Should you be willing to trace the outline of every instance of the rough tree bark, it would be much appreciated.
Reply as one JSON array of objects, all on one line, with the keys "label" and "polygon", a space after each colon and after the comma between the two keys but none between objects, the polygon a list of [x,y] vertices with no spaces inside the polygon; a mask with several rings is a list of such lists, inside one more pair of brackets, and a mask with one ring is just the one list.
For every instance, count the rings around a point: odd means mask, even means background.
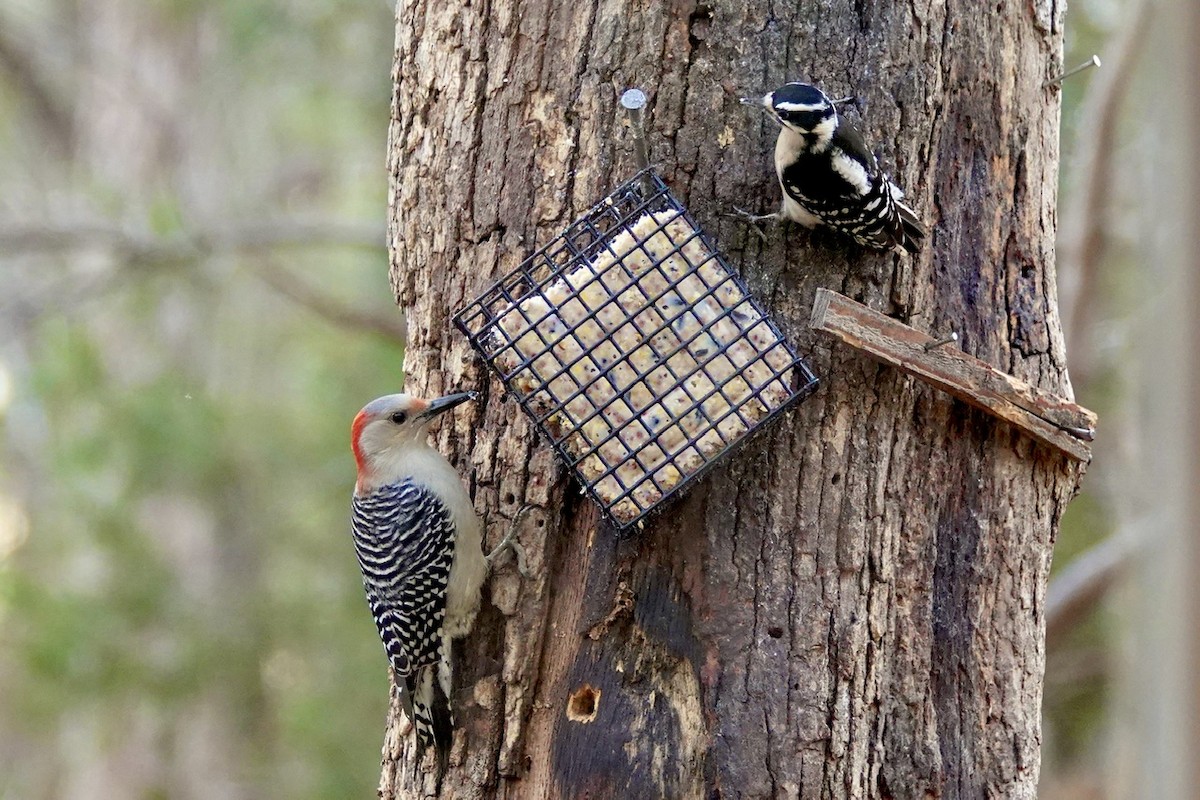
[{"label": "rough tree bark", "polygon": [[[510,566],[497,570],[475,631],[460,650],[455,701],[460,725],[443,796],[461,798],[1034,797],[1039,767],[1044,592],[1055,530],[1080,474],[1064,458],[997,421],[810,332],[806,324],[815,288],[831,287],[919,328],[958,332],[965,350],[1043,388],[1071,396],[1057,310],[1054,267],[1059,97],[1045,82],[1060,69],[1063,6],[1044,0],[910,4],[833,0],[784,6],[762,0],[650,3],[487,0],[453,4],[399,1],[390,152],[392,281],[398,304],[408,312],[407,386],[428,395],[469,387],[485,392],[480,402],[438,431],[437,444],[463,468],[494,543],[523,502],[538,506],[521,534],[536,578],[522,581]],[[630,85],[648,91],[651,156],[824,379],[818,394],[738,454],[640,535],[620,542],[611,536],[450,324],[450,315],[634,170],[616,99]],[[932,229],[919,258],[865,253],[827,234],[781,229],[765,244],[723,214],[736,204],[772,210],[779,198],[770,163],[775,127],[737,99],[802,77],[859,102],[850,111]],[[417,797],[410,764],[411,738],[392,705],[380,795]]]}]

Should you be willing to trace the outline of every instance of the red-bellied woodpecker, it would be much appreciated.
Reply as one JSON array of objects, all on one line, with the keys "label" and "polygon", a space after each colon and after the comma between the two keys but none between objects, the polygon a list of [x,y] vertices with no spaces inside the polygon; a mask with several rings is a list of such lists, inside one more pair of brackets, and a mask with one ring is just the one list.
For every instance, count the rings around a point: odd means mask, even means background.
[{"label": "red-bellied woodpecker", "polygon": [[352,424],[352,447],[357,466],[357,479],[352,502],[352,534],[370,607],[393,670],[402,705],[416,732],[418,758],[430,744],[436,749],[439,784],[451,743],[453,722],[450,704],[452,676],[451,640],[468,634],[480,607],[480,591],[491,559],[506,545],[511,545],[515,527],[491,556],[482,554],[482,523],[454,467],[428,442],[427,425],[435,417],[475,397],[474,393],[458,393],[428,401],[402,393],[381,397],[364,406]]}]

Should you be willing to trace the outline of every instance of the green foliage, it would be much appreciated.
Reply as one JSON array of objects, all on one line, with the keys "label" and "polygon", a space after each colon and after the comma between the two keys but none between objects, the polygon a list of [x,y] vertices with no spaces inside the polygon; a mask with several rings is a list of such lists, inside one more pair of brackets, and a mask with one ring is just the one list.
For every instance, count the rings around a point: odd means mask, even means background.
[{"label": "green foliage", "polygon": [[[203,789],[173,783],[190,736],[201,730],[228,758],[218,779],[244,785],[251,797],[361,798],[374,792],[388,696],[386,662],[366,606],[346,525],[354,465],[348,451],[349,421],[365,401],[400,387],[403,348],[368,331],[345,331],[278,294],[256,276],[263,266],[286,269],[339,305],[394,315],[383,250],[323,247],[297,250],[164,254],[129,258],[119,249],[100,267],[94,253],[51,255],[10,270],[0,253],[0,298],[29,295],[34,309],[18,339],[0,346],[0,368],[13,368],[18,392],[12,416],[0,412],[0,501],[16,499],[30,518],[30,536],[10,555],[0,546],[0,740],[0,796],[59,797],[76,756],[63,737],[88,721],[90,757],[100,762],[127,744],[135,720],[153,731],[138,758],[156,764],[139,797],[203,796]],[[165,118],[171,157],[102,173],[90,168],[124,146],[117,140],[89,153],[87,140],[59,200],[33,212],[49,218],[84,216],[167,243],[225,230],[288,217],[382,223],[386,200],[382,154],[387,125],[392,23],[385,4],[347,2],[104,0],[109,24],[185,66],[163,79],[175,94],[129,93],[151,121]],[[0,125],[3,152],[37,139],[37,121],[27,116]],[[56,280],[62,302],[42,302],[27,275]],[[27,108],[18,90],[0,81],[0,106]],[[115,47],[97,48],[116,60],[149,56]],[[196,718],[212,713],[208,728],[192,727]],[[5,760],[26,751],[38,758]],[[3,169],[0,182],[20,177]]]},{"label": "green foliage", "polygon": [[[115,719],[126,705],[147,702],[169,714],[188,714],[189,704],[215,691],[227,696],[254,735],[246,744],[266,761],[273,757],[307,763],[312,785],[294,785],[288,797],[360,795],[373,785],[386,696],[385,662],[366,610],[345,525],[352,466],[345,452],[346,430],[352,411],[375,391],[375,378],[400,362],[397,349],[304,323],[297,317],[280,325],[292,343],[274,370],[294,385],[286,394],[241,394],[235,399],[195,389],[199,379],[183,365],[130,382],[105,366],[102,349],[82,324],[56,318],[43,325],[31,386],[48,419],[44,455],[50,482],[34,519],[35,535],[3,579],[7,624],[0,631],[0,640],[19,655],[19,677],[8,686],[6,715],[45,731],[77,705],[107,707]],[[179,573],[193,565],[162,543],[176,517],[157,518],[143,506],[166,496],[214,521],[208,555],[229,571],[195,585]],[[365,365],[364,382],[346,374],[346,365]]]}]

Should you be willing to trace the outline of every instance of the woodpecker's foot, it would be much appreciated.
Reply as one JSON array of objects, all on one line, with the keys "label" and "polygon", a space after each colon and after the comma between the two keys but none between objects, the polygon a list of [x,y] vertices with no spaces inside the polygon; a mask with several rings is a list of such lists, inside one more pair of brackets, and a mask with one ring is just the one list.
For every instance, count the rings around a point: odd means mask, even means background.
[{"label": "woodpecker's foot", "polygon": [[518,511],[512,521],[509,531],[492,552],[485,556],[490,569],[493,565],[494,560],[501,556],[505,550],[512,550],[516,559],[518,572],[525,578],[532,578],[533,575],[527,566],[524,548],[520,544],[516,537],[523,519],[527,512],[535,507],[530,504],[525,504]]},{"label": "woodpecker's foot", "polygon": [[762,215],[756,215],[738,207],[734,207],[733,212],[725,215],[738,219],[749,226],[759,237],[765,244],[768,240],[765,232],[761,229],[761,224],[768,221],[777,219],[779,215],[778,212]]}]

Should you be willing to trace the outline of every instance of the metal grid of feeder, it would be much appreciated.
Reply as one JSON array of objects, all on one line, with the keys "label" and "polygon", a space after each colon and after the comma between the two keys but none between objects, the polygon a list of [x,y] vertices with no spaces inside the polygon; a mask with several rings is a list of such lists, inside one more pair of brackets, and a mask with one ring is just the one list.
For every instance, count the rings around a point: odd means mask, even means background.
[{"label": "metal grid of feeder", "polygon": [[788,344],[737,273],[720,256],[687,211],[652,168],[643,171],[611,193],[547,245],[461,310],[454,319],[607,517],[621,530],[640,523],[649,512],[686,489],[730,450],[815,389],[818,380]]}]

